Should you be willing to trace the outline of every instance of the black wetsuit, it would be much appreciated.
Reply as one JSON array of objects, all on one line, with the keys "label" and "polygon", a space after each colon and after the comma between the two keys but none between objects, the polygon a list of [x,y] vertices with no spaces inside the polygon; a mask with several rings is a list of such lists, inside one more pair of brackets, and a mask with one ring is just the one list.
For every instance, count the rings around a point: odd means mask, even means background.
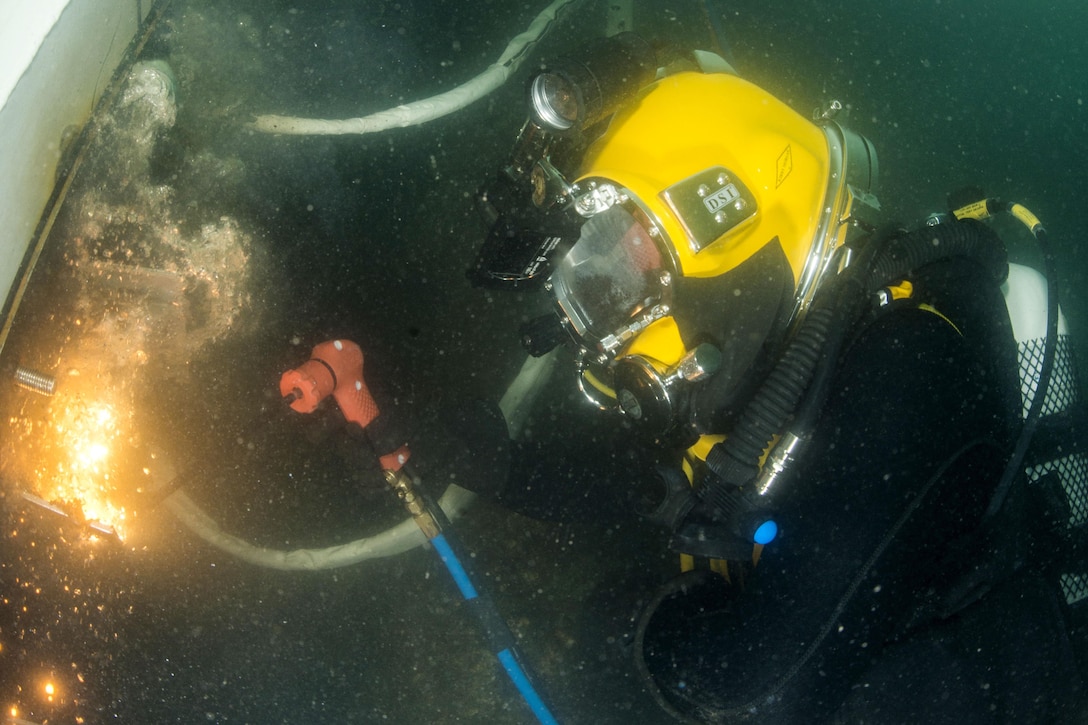
[{"label": "black wetsuit", "polygon": [[[1067,722],[1079,706],[1082,689],[1053,581],[1035,573],[1025,548],[1023,485],[1018,485],[998,518],[979,528],[1020,428],[1022,407],[1015,344],[1001,293],[991,274],[969,259],[952,257],[912,273],[913,295],[875,311],[856,325],[838,363],[816,432],[778,487],[784,492],[774,514],[781,530],[742,589],[707,571],[686,574],[663,588],[642,621],[640,667],[665,708],[694,720],[716,722]],[[630,517],[638,495],[661,459],[608,416],[586,411],[575,390],[547,397],[532,438],[509,445],[499,412],[460,405],[458,418],[446,425],[455,452],[417,456],[445,462],[435,476],[463,466],[459,480],[527,515],[547,519]],[[775,244],[764,255],[713,285],[756,291],[741,300],[762,310],[760,334],[774,336],[774,316],[793,304],[767,270],[786,270]],[[730,310],[707,318],[727,331],[711,339],[726,347],[753,337]],[[715,410],[734,416],[739,403],[727,391]],[[735,370],[766,370],[755,357],[735,360]],[[713,422],[717,417],[692,405],[692,415]]]},{"label": "black wetsuit", "polygon": [[[961,259],[932,264],[915,275],[913,299],[894,303],[866,321],[842,356],[818,429],[780,488],[789,492],[775,512],[781,534],[765,551],[743,591],[708,573],[690,573],[665,589],[647,618],[642,636],[642,665],[667,707],[695,720],[717,722],[1066,722],[1080,689],[1058,599],[1050,582],[1024,574],[1001,581],[969,577],[1004,545],[993,540],[994,526],[979,527],[1018,430],[1021,409],[1014,343],[1000,291],[973,263]],[[963,588],[964,581],[980,585],[981,599]]]}]

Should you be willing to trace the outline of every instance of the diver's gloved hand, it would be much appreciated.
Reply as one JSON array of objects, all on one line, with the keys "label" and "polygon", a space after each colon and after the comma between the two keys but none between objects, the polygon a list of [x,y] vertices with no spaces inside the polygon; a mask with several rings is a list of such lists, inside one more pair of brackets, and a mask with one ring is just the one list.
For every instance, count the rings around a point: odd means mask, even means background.
[{"label": "diver's gloved hand", "polygon": [[388,403],[383,399],[379,401],[381,412],[370,424],[366,430],[366,437],[369,441],[374,454],[379,458],[396,451],[406,445],[413,449],[413,416],[406,410],[394,403]]}]

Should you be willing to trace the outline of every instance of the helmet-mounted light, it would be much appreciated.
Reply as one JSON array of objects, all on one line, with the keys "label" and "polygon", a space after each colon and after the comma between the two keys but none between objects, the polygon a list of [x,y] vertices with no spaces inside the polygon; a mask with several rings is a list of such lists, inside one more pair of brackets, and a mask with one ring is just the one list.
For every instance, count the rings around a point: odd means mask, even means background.
[{"label": "helmet-mounted light", "polygon": [[534,121],[541,127],[559,131],[566,131],[579,121],[579,105],[574,87],[565,77],[553,72],[542,72],[535,76],[530,83],[530,105]]},{"label": "helmet-mounted light", "polygon": [[624,32],[589,45],[582,53],[561,58],[533,77],[529,84],[529,101],[531,120],[543,128],[557,132],[586,129],[598,121],[609,116],[635,93],[653,80],[657,67],[654,52],[646,41],[634,33]]}]

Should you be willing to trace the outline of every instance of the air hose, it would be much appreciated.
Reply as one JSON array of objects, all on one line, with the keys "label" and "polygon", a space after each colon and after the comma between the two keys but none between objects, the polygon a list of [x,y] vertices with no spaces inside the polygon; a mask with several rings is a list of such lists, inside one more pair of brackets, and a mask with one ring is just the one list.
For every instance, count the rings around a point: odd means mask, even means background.
[{"label": "air hose", "polygon": [[[706,458],[708,472],[698,493],[699,505],[692,511],[696,520],[684,522],[673,541],[673,547],[685,552],[724,558],[740,558],[749,553],[752,543],[770,543],[778,529],[766,513],[777,479],[815,425],[830,390],[830,384],[842,345],[862,314],[870,294],[881,287],[907,277],[912,271],[948,257],[967,257],[980,263],[997,283],[1007,276],[1007,259],[1001,239],[983,223],[968,219],[957,223],[925,228],[893,236],[863,247],[854,263],[823,285],[773,371],[743,411],[729,437],[714,446]],[[792,421],[791,428],[760,465],[772,442]]]},{"label": "air hose", "polygon": [[[531,679],[520,661],[515,639],[491,598],[476,587],[463,562],[468,560],[458,554],[460,548],[446,514],[418,485],[418,481],[406,472],[405,466],[410,455],[407,445],[378,457],[385,478],[434,548],[481,627],[492,650],[504,671],[538,721],[545,725],[550,725],[556,721],[533,686]],[[309,361],[283,375],[280,382],[280,392],[295,411],[311,413],[324,398],[333,395],[346,420],[360,426],[364,431],[379,414],[379,409],[363,380],[363,355],[360,347],[351,341],[335,340],[315,346]]]},{"label": "air hose", "polygon": [[534,46],[547,31],[553,27],[562,11],[577,4],[577,0],[555,0],[537,15],[526,30],[512,39],[499,58],[479,75],[449,90],[431,97],[403,104],[361,117],[345,119],[317,119],[278,115],[260,115],[250,124],[250,128],[263,133],[298,135],[333,135],[366,134],[423,124],[462,109],[501,87],[526,59]]},{"label": "air hose", "polygon": [[824,352],[835,316],[832,307],[812,310],[807,314],[797,333],[764,384],[744,410],[731,436],[713,447],[706,459],[707,466],[715,475],[712,484],[701,489],[701,498],[714,509],[721,509],[725,506],[724,495],[729,489],[744,485],[758,474],[760,459],[773,438],[793,413],[807,388]]},{"label": "air hose", "polygon": [[950,223],[924,227],[909,233],[892,237],[885,242],[874,260],[866,281],[866,288],[871,291],[907,276],[913,271],[934,262],[953,257],[967,257],[981,264],[996,282],[1004,281],[1008,272],[1008,262],[1005,248],[999,237],[989,227],[974,219],[969,218],[956,223]]}]

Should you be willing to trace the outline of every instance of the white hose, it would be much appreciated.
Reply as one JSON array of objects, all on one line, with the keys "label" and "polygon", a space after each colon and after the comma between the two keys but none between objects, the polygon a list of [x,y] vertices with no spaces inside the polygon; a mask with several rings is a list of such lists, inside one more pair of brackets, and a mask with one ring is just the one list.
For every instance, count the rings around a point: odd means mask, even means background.
[{"label": "white hose", "polygon": [[[321,570],[351,565],[365,560],[395,555],[409,550],[425,542],[426,538],[413,520],[409,518],[381,533],[343,544],[319,549],[278,550],[257,546],[225,531],[189,497],[179,489],[164,500],[165,507],[193,533],[216,548],[251,564],[281,570]],[[518,375],[507,390],[499,404],[512,437],[516,437],[523,427],[537,395],[554,368],[554,354],[538,358],[528,357]],[[476,494],[451,483],[438,502],[451,522],[472,504]]]},{"label": "white hose", "polygon": [[519,67],[532,47],[545,33],[557,17],[560,11],[579,0],[555,0],[537,16],[525,31],[512,39],[499,59],[478,76],[451,90],[426,99],[399,106],[362,117],[341,120],[313,119],[276,115],[262,115],[257,117],[250,126],[256,130],[267,133],[301,135],[333,135],[364,134],[417,125],[439,118],[466,107],[500,87]]},{"label": "white hose", "polygon": [[[239,538],[225,531],[189,497],[181,490],[166,499],[165,506],[184,525],[207,543],[239,559],[258,566],[282,570],[321,570],[351,565],[365,560],[395,555],[419,546],[427,539],[415,522],[410,518],[378,534],[342,544],[319,549],[302,549],[287,551],[261,547]],[[464,488],[451,484],[439,502],[451,521],[470,505],[475,495]]]}]

